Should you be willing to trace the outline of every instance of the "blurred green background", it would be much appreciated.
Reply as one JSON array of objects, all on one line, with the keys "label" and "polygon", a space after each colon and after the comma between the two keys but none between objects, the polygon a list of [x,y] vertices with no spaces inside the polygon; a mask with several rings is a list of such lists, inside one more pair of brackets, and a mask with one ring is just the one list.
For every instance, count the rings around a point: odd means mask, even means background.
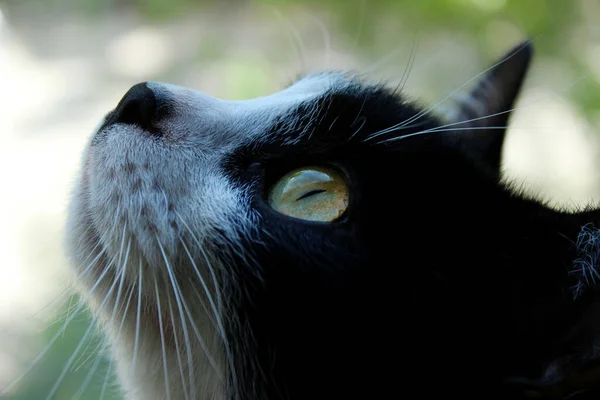
[{"label": "blurred green background", "polygon": [[[0,217],[3,222],[0,251],[0,389],[27,371],[6,397],[13,399],[46,399],[90,324],[89,314],[77,315],[38,363],[29,368],[47,342],[61,330],[69,310],[79,300],[67,296],[47,307],[68,285],[69,275],[61,241],[68,195],[86,138],[100,119],[119,99],[128,88],[139,81],[156,80],[192,87],[218,97],[241,99],[271,94],[304,73],[325,68],[339,68],[363,71],[372,79],[399,83],[413,53],[415,59],[405,91],[427,103],[441,98],[479,72],[522,39],[533,38],[537,53],[521,109],[517,110],[514,124],[527,133],[511,134],[505,159],[507,174],[532,185],[535,191],[564,204],[579,204],[599,197],[597,126],[600,119],[600,2],[596,0],[443,0],[411,1],[323,0],[319,1],[263,0],[223,0],[218,2],[183,0],[0,0],[0,153],[2,180],[13,189],[0,200]],[[101,338],[94,334],[67,370],[54,399],[100,399],[120,399]]]}]

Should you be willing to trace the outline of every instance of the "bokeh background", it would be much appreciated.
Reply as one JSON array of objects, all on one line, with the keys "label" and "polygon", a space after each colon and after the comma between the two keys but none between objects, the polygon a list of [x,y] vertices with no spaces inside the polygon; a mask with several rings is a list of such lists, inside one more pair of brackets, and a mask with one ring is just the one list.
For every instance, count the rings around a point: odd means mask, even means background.
[{"label": "bokeh background", "polygon": [[[339,68],[365,72],[369,79],[397,84],[414,57],[404,92],[426,103],[435,102],[463,84],[521,40],[532,37],[536,48],[535,60],[509,132],[504,161],[507,178],[522,182],[534,195],[549,199],[557,206],[572,207],[600,200],[598,137],[600,122],[600,0],[430,0],[424,1],[316,0],[310,1],[264,0],[222,0],[217,2],[185,0],[0,0],[0,389],[10,387],[1,398],[38,400],[55,391],[53,399],[120,399],[109,361],[103,354],[104,343],[93,329],[80,346],[91,320],[87,312],[71,313],[79,300],[72,295],[68,263],[62,249],[63,228],[69,193],[87,139],[102,116],[112,108],[129,87],[140,81],[158,80],[196,88],[219,98],[242,99],[269,94],[292,82],[298,75],[315,70]],[[439,108],[453,105],[450,99]]]}]

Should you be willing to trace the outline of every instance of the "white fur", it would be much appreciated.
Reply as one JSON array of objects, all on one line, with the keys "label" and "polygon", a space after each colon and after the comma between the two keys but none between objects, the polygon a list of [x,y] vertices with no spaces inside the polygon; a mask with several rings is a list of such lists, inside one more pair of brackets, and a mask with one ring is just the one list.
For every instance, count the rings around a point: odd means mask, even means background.
[{"label": "white fur", "polygon": [[[121,382],[128,399],[224,399],[237,397],[229,383],[236,377],[228,361],[227,338],[223,338],[220,322],[229,316],[223,314],[221,282],[215,282],[208,263],[216,270],[227,272],[227,254],[215,254],[211,247],[218,239],[233,244],[240,232],[251,236],[256,216],[248,206],[246,189],[232,183],[222,168],[223,157],[244,144],[270,139],[265,135],[276,117],[305,101],[315,98],[335,85],[346,84],[341,75],[323,74],[306,78],[277,94],[252,100],[231,102],[212,98],[194,90],[158,83],[147,84],[159,98],[170,102],[171,114],[157,125],[164,135],[164,140],[159,140],[135,125],[115,124],[95,133],[84,156],[82,173],[73,193],[68,222],[68,245],[78,279],[93,309],[103,322],[112,346]],[[179,346],[168,340],[164,352],[156,317],[157,293],[165,324],[172,324]],[[194,261],[180,262],[182,255],[182,236]],[[180,298],[175,295],[171,275],[176,277]],[[206,286],[195,277],[194,264],[198,268]],[[90,291],[105,271],[105,275],[95,289]],[[216,228],[226,236],[220,239],[215,233]],[[138,302],[142,311],[138,328]],[[193,328],[197,328],[202,340],[198,339]],[[100,261],[89,266],[94,257]],[[165,358],[167,367],[166,380],[164,366]],[[142,289],[138,297],[140,281]]]}]

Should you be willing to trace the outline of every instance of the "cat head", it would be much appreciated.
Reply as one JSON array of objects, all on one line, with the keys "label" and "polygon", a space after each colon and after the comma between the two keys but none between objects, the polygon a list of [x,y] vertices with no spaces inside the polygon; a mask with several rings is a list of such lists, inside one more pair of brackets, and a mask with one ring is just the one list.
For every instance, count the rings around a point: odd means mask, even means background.
[{"label": "cat head", "polygon": [[454,393],[470,397],[552,392],[573,371],[593,358],[594,341],[587,315],[593,308],[593,291],[586,278],[593,269],[577,263],[584,249],[576,243],[584,225],[595,221],[594,212],[569,213],[557,211],[514,191],[501,179],[501,154],[507,122],[531,59],[531,43],[520,45],[475,79],[471,91],[451,115],[435,116],[436,106],[422,107],[395,90],[364,82],[352,74],[332,72],[310,75],[272,96],[244,101],[222,101],[193,90],[155,82],[142,83],[131,88],[93,136],[84,157],[82,174],[74,193],[69,220],[69,247],[87,298],[105,322],[115,348],[124,385],[134,399],[169,392],[172,398],[201,397],[253,399],[378,397],[416,389],[427,395]]}]

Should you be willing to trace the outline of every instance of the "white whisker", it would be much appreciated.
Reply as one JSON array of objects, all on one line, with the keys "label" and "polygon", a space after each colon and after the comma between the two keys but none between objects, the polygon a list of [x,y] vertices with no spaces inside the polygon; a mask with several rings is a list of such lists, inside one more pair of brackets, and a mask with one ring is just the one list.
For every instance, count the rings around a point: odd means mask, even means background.
[{"label": "white whisker", "polygon": [[214,301],[207,284],[201,274],[197,265],[193,258],[189,249],[184,240],[180,238],[180,241],[188,258],[189,259],[206,295],[215,316],[218,332],[223,342],[230,372],[233,387],[237,387],[237,375],[235,371],[235,367],[231,346],[227,337],[221,315],[223,310],[220,286],[211,262],[203,247],[191,230],[183,218],[177,213],[178,217],[189,232],[195,242],[203,257],[207,268],[211,276],[217,297],[217,305]]},{"label": "white whisker", "polygon": [[76,309],[66,320],[63,327],[50,339],[48,343],[24,371],[5,387],[0,391],[0,395],[7,393],[25,376],[32,370],[47,353],[55,342],[61,337],[68,324],[72,321],[85,306],[87,301],[108,272],[110,268],[111,264],[108,264],[104,269],[100,276],[82,300]]},{"label": "white whisker", "polygon": [[289,39],[294,45],[298,54],[299,59],[302,71],[307,71],[307,66],[304,54],[306,54],[306,49],[303,41],[301,36],[291,21],[283,16],[279,10],[275,9],[274,12],[280,21],[287,29],[292,35],[294,37]]},{"label": "white whisker", "polygon": [[107,301],[109,300],[113,290],[118,282],[118,279],[114,279],[108,291],[100,305],[97,310],[95,316],[73,352],[62,371],[59,377],[47,396],[46,395],[46,400],[50,400],[54,395],[58,389],[75,358],[83,345],[95,326],[97,322],[98,317],[99,313],[103,308]]},{"label": "white whisker", "polygon": [[360,9],[359,11],[360,19],[356,33],[353,41],[352,44],[353,47],[356,47],[360,38],[361,34],[362,36],[363,26],[365,21],[366,9],[366,0],[362,0]]},{"label": "white whisker", "polygon": [[325,61],[324,70],[329,69],[330,65],[331,43],[331,38],[328,30],[326,26],[321,19],[318,18],[311,14],[310,17],[317,25],[323,37],[324,48],[325,54]]},{"label": "white whisker", "polygon": [[101,350],[98,351],[97,357],[89,372],[77,391],[73,394],[72,400],[76,400],[80,398],[91,381],[102,360],[101,354],[107,351],[109,347],[109,342],[105,340]]},{"label": "white whisker", "polygon": [[158,317],[161,346],[162,354],[163,368],[165,388],[165,393],[167,400],[170,400],[170,387],[168,373],[168,361],[166,351],[166,346],[164,334],[164,330],[162,316],[162,312],[161,308],[159,291],[156,277],[154,280],[154,284],[157,306],[157,311]]},{"label": "white whisker", "polygon": [[142,302],[142,262],[140,258],[139,262],[138,279],[138,298],[136,314],[136,318],[135,337],[134,344],[133,357],[131,371],[131,375],[135,377],[136,368],[137,364],[139,344],[140,330],[141,306]]},{"label": "white whisker", "polygon": [[402,92],[407,82],[415,62],[417,49],[417,41],[413,39],[413,45],[412,45],[408,63],[399,82],[397,86],[396,91]]},{"label": "white whisker", "polygon": [[[394,141],[397,141],[420,135],[433,133],[444,132],[462,131],[483,130],[494,130],[507,129],[509,126],[490,126],[488,127],[473,127],[457,128],[437,129],[433,129],[421,131],[406,135],[391,138],[379,141],[377,144],[382,144]],[[536,129],[547,129],[550,127],[517,127],[511,126],[510,128],[514,130],[521,129],[527,130]]]},{"label": "white whisker", "polygon": [[366,141],[371,140],[381,135],[396,129],[401,128],[427,115],[468,85],[494,68],[510,59],[520,52],[520,51],[531,43],[529,40],[513,53],[509,56],[501,60],[494,64],[472,77],[436,103],[401,122],[383,130],[376,132],[364,140]]},{"label": "white whisker", "polygon": [[[215,361],[208,348],[203,338],[202,338],[190,313],[184,298],[179,296],[180,290],[174,277],[173,272],[163,247],[157,237],[157,241],[165,263],[176,297],[182,321],[185,325],[185,320],[182,309],[182,305],[185,310],[191,324],[196,334],[198,340],[209,362],[215,371],[219,374],[220,372]],[[187,336],[187,326],[184,331]],[[189,336],[185,339],[189,342]],[[191,358],[191,353],[189,355]]]},{"label": "white whisker", "polygon": [[[117,310],[121,308],[122,304],[120,300],[123,286],[125,281],[125,275],[127,268],[127,262],[128,262],[131,245],[131,237],[128,242],[125,256],[121,264],[120,282],[111,317],[111,324],[113,324],[117,314]],[[130,291],[118,331],[116,341],[118,341],[121,333],[122,326],[123,326],[133,291],[133,287],[128,290]],[[107,386],[108,379],[112,366],[113,359],[111,357],[109,364],[101,391],[100,396],[100,400],[102,400]],[[124,226],[123,235],[125,236],[126,230]]]},{"label": "white whisker", "polygon": [[[513,112],[514,110],[530,107],[548,99],[557,94],[558,93],[553,93],[524,104],[523,104],[505,111],[495,113],[461,121],[453,122],[425,130],[380,141],[375,143],[384,143],[420,135],[427,133],[449,131],[492,129],[504,129],[509,128],[509,126],[497,127],[469,127],[453,129],[443,129],[445,128],[482,120],[501,115]],[[559,92],[560,93],[568,91],[577,84],[588,77],[588,75],[584,75],[571,83]],[[383,134],[392,132],[396,130],[406,129],[415,125],[397,128],[386,131],[379,131]],[[548,127],[538,127],[533,129],[548,129]],[[371,134],[365,141],[372,139],[373,137]],[[511,126],[510,129],[519,129],[519,128]]]},{"label": "white whisker", "polygon": [[[188,386],[186,382],[185,374],[180,352],[180,347],[176,325],[174,313],[169,295],[166,295],[167,299],[169,314],[171,321],[171,328],[172,334],[174,341],[175,347],[175,351],[182,387],[183,392],[185,399],[189,399]],[[189,371],[191,374],[192,369],[190,365]],[[189,345],[188,347],[188,353],[189,351]],[[191,382],[194,380],[190,380],[190,384]]]},{"label": "white whisker", "polygon": [[[169,280],[171,284],[177,305],[182,326],[186,348],[186,352],[188,365],[189,383],[190,394],[191,398],[195,398],[195,382],[193,376],[193,362],[190,341],[185,318],[181,304],[181,297],[182,297],[180,289],[162,245],[157,235],[155,235],[156,240],[160,249],[167,271]],[[179,353],[179,346],[177,338],[177,333],[175,329],[175,319],[169,295],[167,297],[172,325],[173,335],[175,341],[177,357],[184,391],[184,395],[188,398],[188,394],[186,388],[185,379],[181,359]]]}]

